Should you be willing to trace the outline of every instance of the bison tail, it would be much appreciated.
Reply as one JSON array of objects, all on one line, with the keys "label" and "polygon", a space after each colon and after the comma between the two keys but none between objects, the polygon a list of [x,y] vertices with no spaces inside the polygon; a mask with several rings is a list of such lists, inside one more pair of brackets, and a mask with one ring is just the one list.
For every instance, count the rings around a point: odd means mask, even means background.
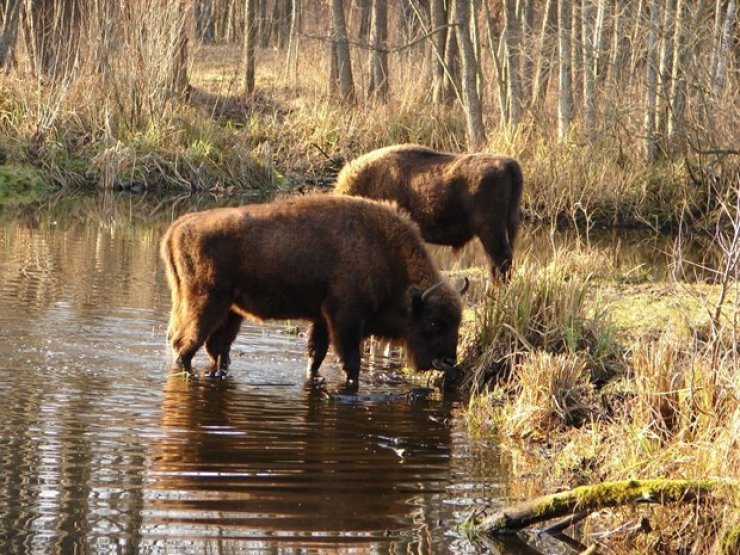
[{"label": "bison tail", "polygon": [[510,246],[513,250],[516,240],[520,223],[520,206],[523,189],[523,175],[520,164],[515,160],[511,160],[507,166],[511,175],[511,179],[512,187],[510,197],[510,204],[508,212],[507,226],[507,230]]},{"label": "bison tail", "polygon": [[171,229],[162,240],[160,250],[160,255],[165,267],[165,272],[167,281],[171,294],[172,305],[167,334],[168,341],[171,339],[178,325],[180,290],[180,279],[174,259],[173,244],[173,240]]}]

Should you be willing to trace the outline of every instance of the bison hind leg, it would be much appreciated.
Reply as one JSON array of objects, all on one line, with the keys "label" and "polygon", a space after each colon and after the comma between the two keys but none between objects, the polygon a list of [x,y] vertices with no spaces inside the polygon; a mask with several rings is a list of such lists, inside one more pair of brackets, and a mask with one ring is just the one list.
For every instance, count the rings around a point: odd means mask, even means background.
[{"label": "bison hind leg", "polygon": [[226,372],[231,362],[229,352],[232,344],[239,332],[243,318],[242,316],[233,311],[229,311],[221,325],[215,329],[205,343],[205,347],[211,361],[211,366],[214,371],[219,372]]},{"label": "bison hind leg", "polygon": [[192,366],[192,360],[196,353],[217,328],[224,322],[231,303],[226,297],[213,293],[204,293],[197,296],[191,296],[181,315],[177,330],[173,330],[173,335],[171,340],[172,348],[176,355],[176,363],[190,372]]},{"label": "bison hind leg", "polygon": [[307,346],[308,356],[308,363],[306,373],[306,379],[311,381],[318,379],[318,370],[322,363],[328,350],[329,342],[329,334],[327,324],[323,320],[321,321],[312,323],[309,329]]}]

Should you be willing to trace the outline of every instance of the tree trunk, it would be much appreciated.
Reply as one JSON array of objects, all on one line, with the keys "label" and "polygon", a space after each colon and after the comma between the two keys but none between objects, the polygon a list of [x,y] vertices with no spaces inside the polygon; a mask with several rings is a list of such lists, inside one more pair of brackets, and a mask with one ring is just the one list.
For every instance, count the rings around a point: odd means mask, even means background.
[{"label": "tree trunk", "polygon": [[581,0],[582,4],[582,20],[581,24],[582,36],[583,64],[583,90],[584,126],[587,136],[592,133],[594,125],[595,97],[595,74],[594,70],[595,66],[594,45],[594,12],[592,0]]},{"label": "tree trunk", "polygon": [[593,68],[594,75],[597,79],[604,75],[604,58],[605,50],[604,45],[605,35],[604,31],[606,16],[606,0],[598,0],[598,4],[595,27],[593,33],[593,49],[594,53]]},{"label": "tree trunk", "polygon": [[256,0],[245,0],[244,44],[244,50],[243,54],[245,71],[243,81],[243,86],[245,95],[252,95],[255,85],[255,46],[257,38],[257,28],[255,20],[256,12]]},{"label": "tree trunk", "polygon": [[615,84],[620,82],[626,61],[625,57],[627,37],[624,36],[624,24],[625,16],[624,11],[628,8],[625,4],[624,0],[616,0],[614,10],[612,45],[612,49],[609,61],[609,68],[608,73],[610,81]]},{"label": "tree trunk", "polygon": [[660,23],[660,0],[650,0],[649,25],[647,39],[646,84],[645,120],[645,157],[649,162],[656,161],[658,150],[658,141],[655,126],[658,73],[658,31]]},{"label": "tree trunk", "polygon": [[558,117],[558,138],[562,141],[566,139],[569,132],[572,120],[573,100],[570,65],[571,55],[570,39],[571,35],[571,0],[559,0],[558,4],[559,62],[559,94]]},{"label": "tree trunk", "polygon": [[431,22],[432,30],[439,29],[433,33],[431,38],[432,46],[433,88],[432,99],[435,104],[442,103],[443,95],[445,76],[445,46],[447,35],[447,29],[443,28],[447,22],[447,15],[443,0],[431,0]]},{"label": "tree trunk", "polygon": [[196,23],[196,31],[198,39],[204,42],[213,42],[213,9],[212,0],[202,0],[197,4]]},{"label": "tree trunk", "polygon": [[575,103],[580,102],[579,96],[582,90],[582,64],[583,66],[581,43],[581,0],[571,0],[572,4],[571,19],[571,40],[570,44],[571,50],[571,81],[573,85],[573,95]]},{"label": "tree trunk", "polygon": [[268,0],[259,0],[259,10],[258,31],[260,39],[260,45],[264,50],[269,44],[270,38],[272,30],[272,26],[267,16],[267,4]]},{"label": "tree trunk", "polygon": [[521,107],[521,100],[519,56],[519,35],[514,4],[510,1],[506,0],[502,0],[504,20],[504,32],[506,47],[506,58],[508,67],[507,78],[508,99],[507,102],[509,107],[508,114],[508,124],[512,127],[516,127],[519,123]]},{"label": "tree trunk", "polygon": [[370,39],[372,0],[357,0],[356,3],[359,9],[359,15],[358,34],[360,41],[366,43]]},{"label": "tree trunk", "polygon": [[383,102],[387,102],[389,93],[387,40],[388,36],[387,21],[387,0],[373,0],[371,28],[370,32],[372,48],[370,56],[370,71],[369,96],[377,98]]},{"label": "tree trunk", "polygon": [[470,150],[477,151],[482,149],[486,142],[485,130],[483,125],[481,104],[476,85],[477,71],[477,65],[475,59],[475,50],[471,40],[469,23],[470,19],[469,4],[468,0],[455,0],[455,12],[459,32],[458,36],[462,53],[463,77],[463,91],[466,104],[466,110],[469,144]]},{"label": "tree trunk", "polygon": [[728,0],[727,9],[722,32],[718,49],[716,68],[714,76],[714,95],[719,96],[722,91],[726,77],[727,60],[730,52],[730,46],[733,40],[733,32],[735,5],[734,0]]},{"label": "tree trunk", "polygon": [[499,126],[503,129],[508,119],[506,101],[507,96],[506,91],[506,81],[501,60],[501,39],[497,39],[494,29],[495,25],[488,2],[484,2],[486,14],[487,28],[487,36],[492,59],[494,63],[496,87],[498,99],[499,111]]},{"label": "tree trunk", "polygon": [[532,84],[533,61],[531,55],[523,54],[531,52],[533,41],[534,11],[532,0],[518,0],[517,10],[520,24],[519,41],[519,67],[520,101],[531,98]]},{"label": "tree trunk", "polygon": [[555,46],[553,38],[553,33],[556,28],[557,22],[557,10],[555,0],[545,0],[542,24],[538,46],[539,51],[535,61],[535,65],[532,90],[532,104],[535,105],[541,103],[546,92],[552,61],[553,50]]},{"label": "tree trunk", "polygon": [[336,56],[337,68],[339,79],[339,90],[342,101],[350,103],[355,101],[354,83],[352,75],[351,62],[348,42],[345,21],[343,0],[332,0],[332,19],[334,30],[334,42],[336,46]]},{"label": "tree trunk", "polygon": [[643,32],[642,20],[643,8],[643,0],[638,0],[635,13],[633,15],[634,25],[630,43],[629,61],[630,60],[628,77],[626,86],[631,89],[632,81],[637,73],[640,54],[640,50],[636,47],[640,33]]},{"label": "tree trunk", "polygon": [[[458,30],[454,27],[449,27],[447,33],[447,39],[445,47],[445,65],[446,69],[443,96],[443,101],[447,104],[454,102],[454,100],[460,97],[461,83],[459,51],[458,40]],[[448,22],[455,22],[454,10],[451,6],[448,12]]]},{"label": "tree trunk", "polygon": [[670,102],[671,82],[673,71],[673,61],[674,48],[673,44],[674,28],[674,24],[676,16],[676,0],[665,0],[665,11],[663,21],[662,33],[663,38],[661,50],[660,65],[659,74],[660,84],[659,107],[656,113],[656,129],[659,137],[664,137],[667,129],[667,122],[671,104]]},{"label": "tree trunk", "polygon": [[686,0],[677,0],[674,42],[674,61],[672,71],[670,99],[671,99],[671,108],[669,112],[667,136],[670,148],[674,145],[678,135],[683,133],[683,120],[686,101],[686,91],[687,87],[686,70],[688,58],[688,37],[686,25],[687,15]]},{"label": "tree trunk", "polygon": [[21,4],[21,0],[9,0],[5,10],[3,24],[0,33],[0,68],[5,66],[7,62],[12,56],[12,52],[16,42]]},{"label": "tree trunk", "polygon": [[292,65],[294,68],[294,77],[297,73],[299,47],[298,30],[300,14],[298,8],[299,0],[290,0],[290,27],[289,31],[286,58],[285,76],[289,78]]},{"label": "tree trunk", "polygon": [[722,28],[722,12],[723,0],[715,0],[714,27],[712,41],[712,48],[710,62],[710,74],[714,77],[716,74],[717,63],[719,56],[719,52],[721,40]]}]

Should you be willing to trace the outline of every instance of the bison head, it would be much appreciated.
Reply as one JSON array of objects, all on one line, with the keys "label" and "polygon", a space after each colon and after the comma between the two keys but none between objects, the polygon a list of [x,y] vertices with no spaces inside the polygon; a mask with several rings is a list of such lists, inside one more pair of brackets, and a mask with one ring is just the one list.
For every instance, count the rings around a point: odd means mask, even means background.
[{"label": "bison head", "polygon": [[459,329],[462,312],[461,294],[465,292],[468,284],[466,279],[464,284],[458,291],[444,282],[440,282],[423,291],[415,286],[410,287],[408,293],[410,308],[410,321],[406,339],[408,355],[413,366],[418,370],[426,370],[431,369],[435,360],[443,361],[448,364],[455,364]]}]

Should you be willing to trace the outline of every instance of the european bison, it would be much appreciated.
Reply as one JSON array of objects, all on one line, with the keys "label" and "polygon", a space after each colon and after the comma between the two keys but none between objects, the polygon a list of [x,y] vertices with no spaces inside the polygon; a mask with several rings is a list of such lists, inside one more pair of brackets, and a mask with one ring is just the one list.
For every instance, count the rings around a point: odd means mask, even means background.
[{"label": "european bison", "polygon": [[416,144],[403,144],[375,150],[348,163],[339,174],[335,191],[339,194],[394,201],[411,215],[420,227],[423,238],[428,242],[460,248],[474,236],[479,238],[491,262],[491,272],[494,278],[506,278],[511,267],[514,245],[519,225],[519,207],[523,185],[521,166],[515,159],[507,156],[488,154],[456,154],[439,152]]},{"label": "european bison", "polygon": [[161,251],[173,300],[168,335],[178,364],[190,371],[193,356],[203,343],[216,371],[227,369],[230,349],[245,315],[259,319],[306,319],[312,323],[308,336],[308,378],[315,378],[331,341],[342,363],[349,389],[357,389],[361,355],[361,340],[370,335],[401,339],[406,345],[412,364],[419,370],[450,364],[455,360],[462,306],[461,293],[447,284],[433,264],[415,224],[390,204],[355,198],[323,195],[306,197],[268,204],[216,209],[184,215],[172,224],[162,240]]}]

